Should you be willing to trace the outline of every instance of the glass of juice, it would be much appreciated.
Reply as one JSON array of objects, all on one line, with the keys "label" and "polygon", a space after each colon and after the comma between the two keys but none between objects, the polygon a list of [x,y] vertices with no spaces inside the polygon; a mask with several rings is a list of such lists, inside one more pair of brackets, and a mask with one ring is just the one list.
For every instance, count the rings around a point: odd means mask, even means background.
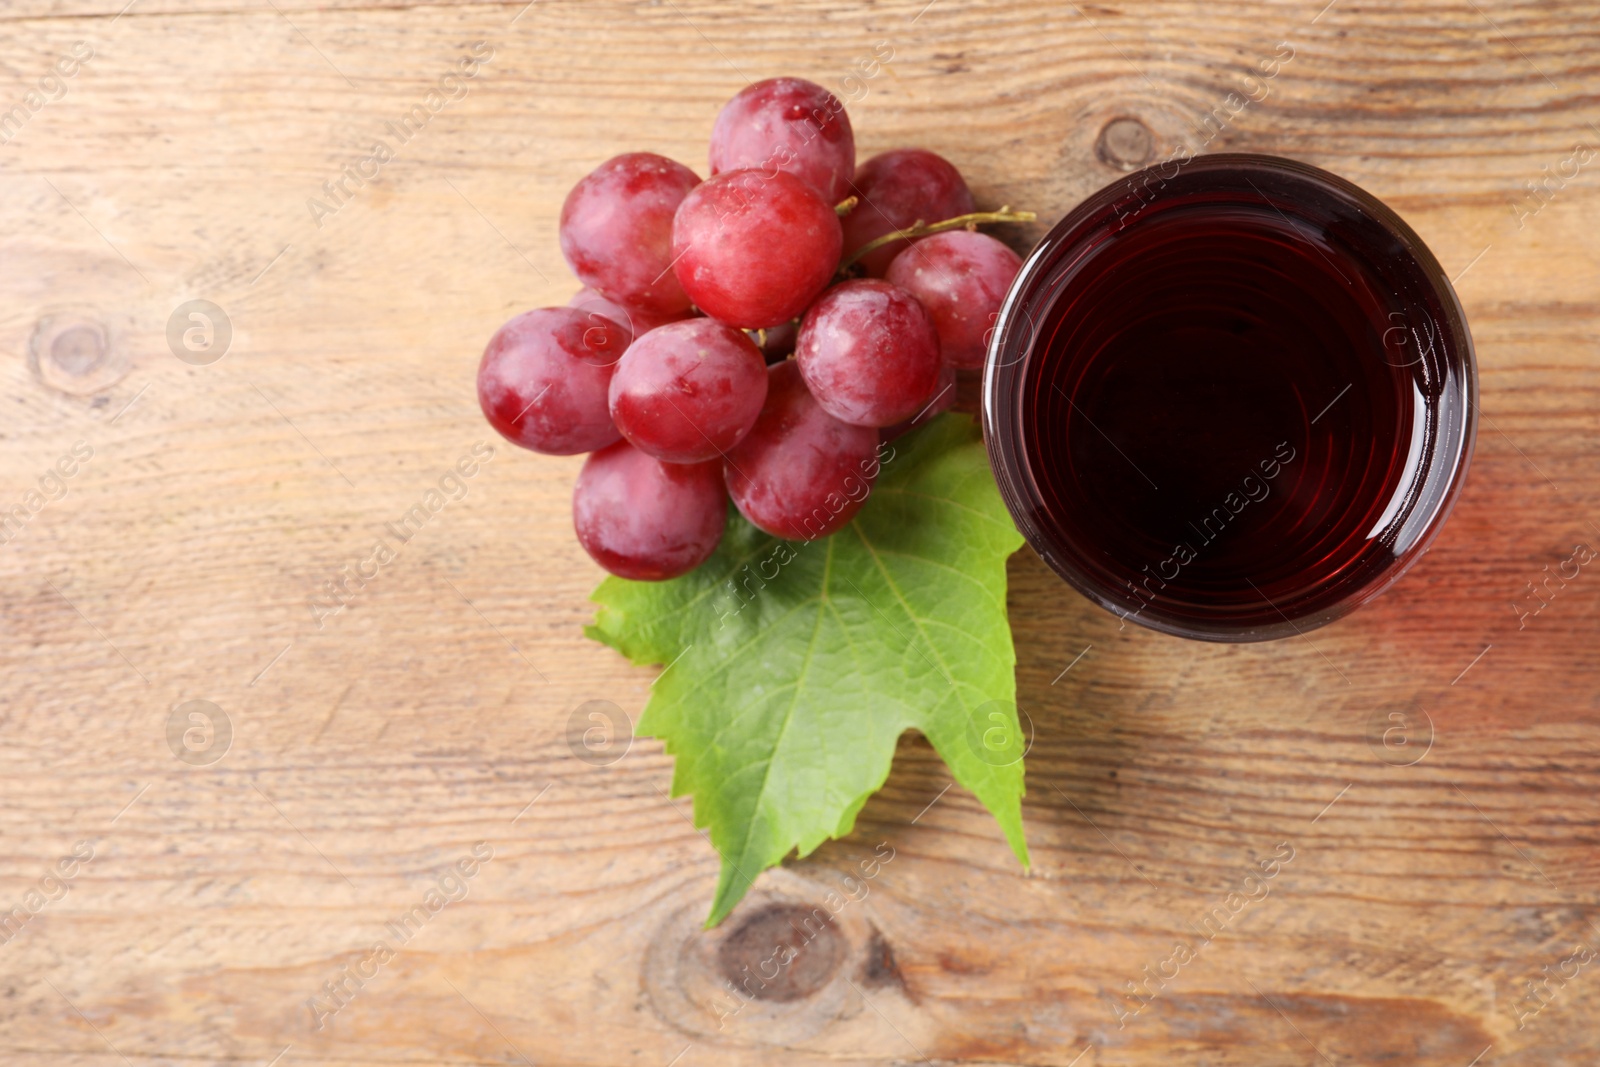
[{"label": "glass of juice", "polygon": [[1451,283],[1422,241],[1393,211],[1352,183],[1307,164],[1261,155],[1218,154],[1159,164],[1105,187],[1067,215],[1034,250],[1012,286],[996,324],[984,372],[983,419],[989,455],[1003,496],[1023,535],[1049,566],[1087,597],[1128,620],[1177,636],[1222,641],[1256,641],[1304,632],[1346,614],[1395,582],[1432,543],[1462,486],[1475,438],[1477,379],[1471,339]]}]

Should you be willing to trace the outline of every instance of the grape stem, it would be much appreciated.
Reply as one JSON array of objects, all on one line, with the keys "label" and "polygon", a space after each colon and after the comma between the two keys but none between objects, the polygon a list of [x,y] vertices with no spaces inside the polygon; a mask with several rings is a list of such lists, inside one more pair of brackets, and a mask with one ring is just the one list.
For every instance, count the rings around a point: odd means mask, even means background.
[{"label": "grape stem", "polygon": [[996,211],[965,214],[930,224],[919,220],[908,228],[891,232],[866,243],[841,262],[839,270],[844,272],[869,253],[896,241],[918,238],[955,229],[972,228],[981,223],[1022,222],[1036,221],[1037,215],[1031,211],[1014,211],[1006,205]]},{"label": "grape stem", "polygon": [[859,197],[853,195],[837,203],[834,209],[837,215],[841,217],[848,216],[859,203]]}]

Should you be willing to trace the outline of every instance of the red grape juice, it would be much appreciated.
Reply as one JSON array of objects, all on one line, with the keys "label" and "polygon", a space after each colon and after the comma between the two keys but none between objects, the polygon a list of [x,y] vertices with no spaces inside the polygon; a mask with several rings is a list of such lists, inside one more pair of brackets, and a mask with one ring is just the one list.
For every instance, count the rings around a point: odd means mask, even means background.
[{"label": "red grape juice", "polygon": [[1019,526],[1045,561],[1091,598],[1130,620],[1183,636],[1235,641],[1279,637],[1328,622],[1382,590],[1422,552],[1442,521],[1465,473],[1474,425],[1475,371],[1464,319],[1446,278],[1421,241],[1388,209],[1347,182],[1301,164],[1257,156],[1212,156],[1159,165],[1104,190],[1064,219],[1031,257],[1006,300],[985,371],[985,427],[998,481]]}]

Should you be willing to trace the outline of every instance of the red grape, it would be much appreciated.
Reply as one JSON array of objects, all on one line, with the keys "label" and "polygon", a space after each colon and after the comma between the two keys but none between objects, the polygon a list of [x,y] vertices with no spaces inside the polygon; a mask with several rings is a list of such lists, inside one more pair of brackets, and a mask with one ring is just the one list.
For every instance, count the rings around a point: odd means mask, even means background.
[{"label": "red grape", "polygon": [[631,340],[625,330],[611,320],[570,308],[544,308],[523,313],[501,326],[487,345],[478,369],[477,384],[480,406],[491,425],[510,442],[546,454],[566,455],[592,451],[618,440],[619,434],[609,416],[607,391],[617,363]]},{"label": "red grape", "polygon": [[[933,223],[975,211],[973,196],[958,170],[941,156],[923,149],[901,149],[882,153],[863,163],[852,181],[853,192],[862,200],[843,220],[845,255],[850,254],[873,239],[911,226],[918,221]],[[892,259],[910,242],[896,241],[870,252],[860,261],[869,277],[883,277]]]},{"label": "red grape", "polygon": [[748,520],[767,533],[790,540],[810,540],[830,534],[850,521],[863,503],[878,472],[877,431],[840,422],[823,410],[809,393],[794,361],[784,361],[768,368],[769,382],[767,401],[754,427],[728,455],[723,471],[735,505]]},{"label": "red grape", "polygon": [[882,440],[891,441],[914,429],[923,425],[956,404],[958,398],[957,371],[947,364],[941,363],[939,378],[933,393],[920,410],[910,418],[881,429],[880,434]]},{"label": "red grape", "polygon": [[692,316],[692,310],[664,313],[634,307],[629,307],[607,298],[592,288],[585,287],[572,297],[567,306],[600,316],[624,327],[631,336],[637,337],[661,325],[682,320]]},{"label": "red grape", "polygon": [[671,272],[671,232],[673,215],[686,194],[700,182],[697,176],[684,166],[657,154],[640,152],[620,155],[602,164],[574,186],[563,204],[559,228],[560,244],[566,260],[580,280],[615,302],[660,313],[685,311],[691,302]]},{"label": "red grape", "polygon": [[924,406],[913,418],[914,425],[920,425],[955,405],[958,397],[957,369],[941,362],[940,372],[934,391]]},{"label": "red grape", "polygon": [[931,317],[911,294],[883,280],[862,279],[844,282],[825,293],[806,314],[799,331],[795,357],[805,381],[818,403],[831,415],[850,424],[874,427],[889,426],[915,415],[929,400],[938,381],[940,364],[939,340]]},{"label": "red grape", "polygon": [[704,317],[665,325],[642,336],[624,353],[609,387],[610,410],[616,426],[636,448],[659,459],[677,463],[696,463],[720,456],[746,435],[761,411],[768,385],[764,359],[758,349],[741,331]]},{"label": "red grape", "polygon": [[756,328],[775,326],[796,317],[808,306],[837,270],[842,239],[838,216],[807,184],[787,173],[764,174],[756,170],[740,170],[718,175],[697,186],[682,202],[673,224],[672,243],[676,277],[695,305],[711,317],[734,326]]},{"label": "red grape", "polygon": [[756,168],[767,174],[779,171],[792,174],[809,184],[830,207],[846,197],[855,167],[855,150],[852,126],[841,102],[824,88],[804,79],[781,77],[752,84],[734,96],[719,112],[710,139],[710,166],[712,175],[744,168]]},{"label": "red grape", "polygon": [[981,233],[958,230],[933,235],[918,241],[895,258],[889,268],[888,280],[912,293],[929,312],[938,331],[944,361],[957,368],[976,369],[983,364],[991,332],[1008,289],[1021,267],[1021,258],[999,240]]},{"label": "red grape", "polygon": [[590,455],[579,473],[573,496],[574,525],[579,542],[598,563],[613,575],[636,580],[664,580],[688,573],[710,556],[719,542],[725,525],[727,498],[718,463],[668,464],[650,457],[622,440]]}]

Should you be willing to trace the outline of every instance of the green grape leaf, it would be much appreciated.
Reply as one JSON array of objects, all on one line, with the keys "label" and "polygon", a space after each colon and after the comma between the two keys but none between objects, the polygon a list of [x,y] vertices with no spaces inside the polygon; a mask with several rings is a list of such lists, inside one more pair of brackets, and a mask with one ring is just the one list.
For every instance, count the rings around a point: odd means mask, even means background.
[{"label": "green grape leaf", "polygon": [[672,795],[693,794],[695,825],[707,829],[723,863],[707,926],[723,920],[761,872],[794,851],[803,858],[828,838],[846,836],[868,797],[885,783],[900,733],[913,727],[925,735],[960,783],[989,808],[1021,863],[1029,863],[1021,821],[1024,739],[1015,703],[1014,652],[1006,611],[1006,558],[1023,543],[998,495],[976,427],[965,415],[947,414],[880,450],[881,473],[864,507],[847,527],[814,542],[786,542],[761,532],[733,512],[717,553],[693,573],[659,584],[607,578],[592,595],[601,608],[587,633],[639,664],[665,664],[638,724],[639,733],[661,738],[675,761]]}]

